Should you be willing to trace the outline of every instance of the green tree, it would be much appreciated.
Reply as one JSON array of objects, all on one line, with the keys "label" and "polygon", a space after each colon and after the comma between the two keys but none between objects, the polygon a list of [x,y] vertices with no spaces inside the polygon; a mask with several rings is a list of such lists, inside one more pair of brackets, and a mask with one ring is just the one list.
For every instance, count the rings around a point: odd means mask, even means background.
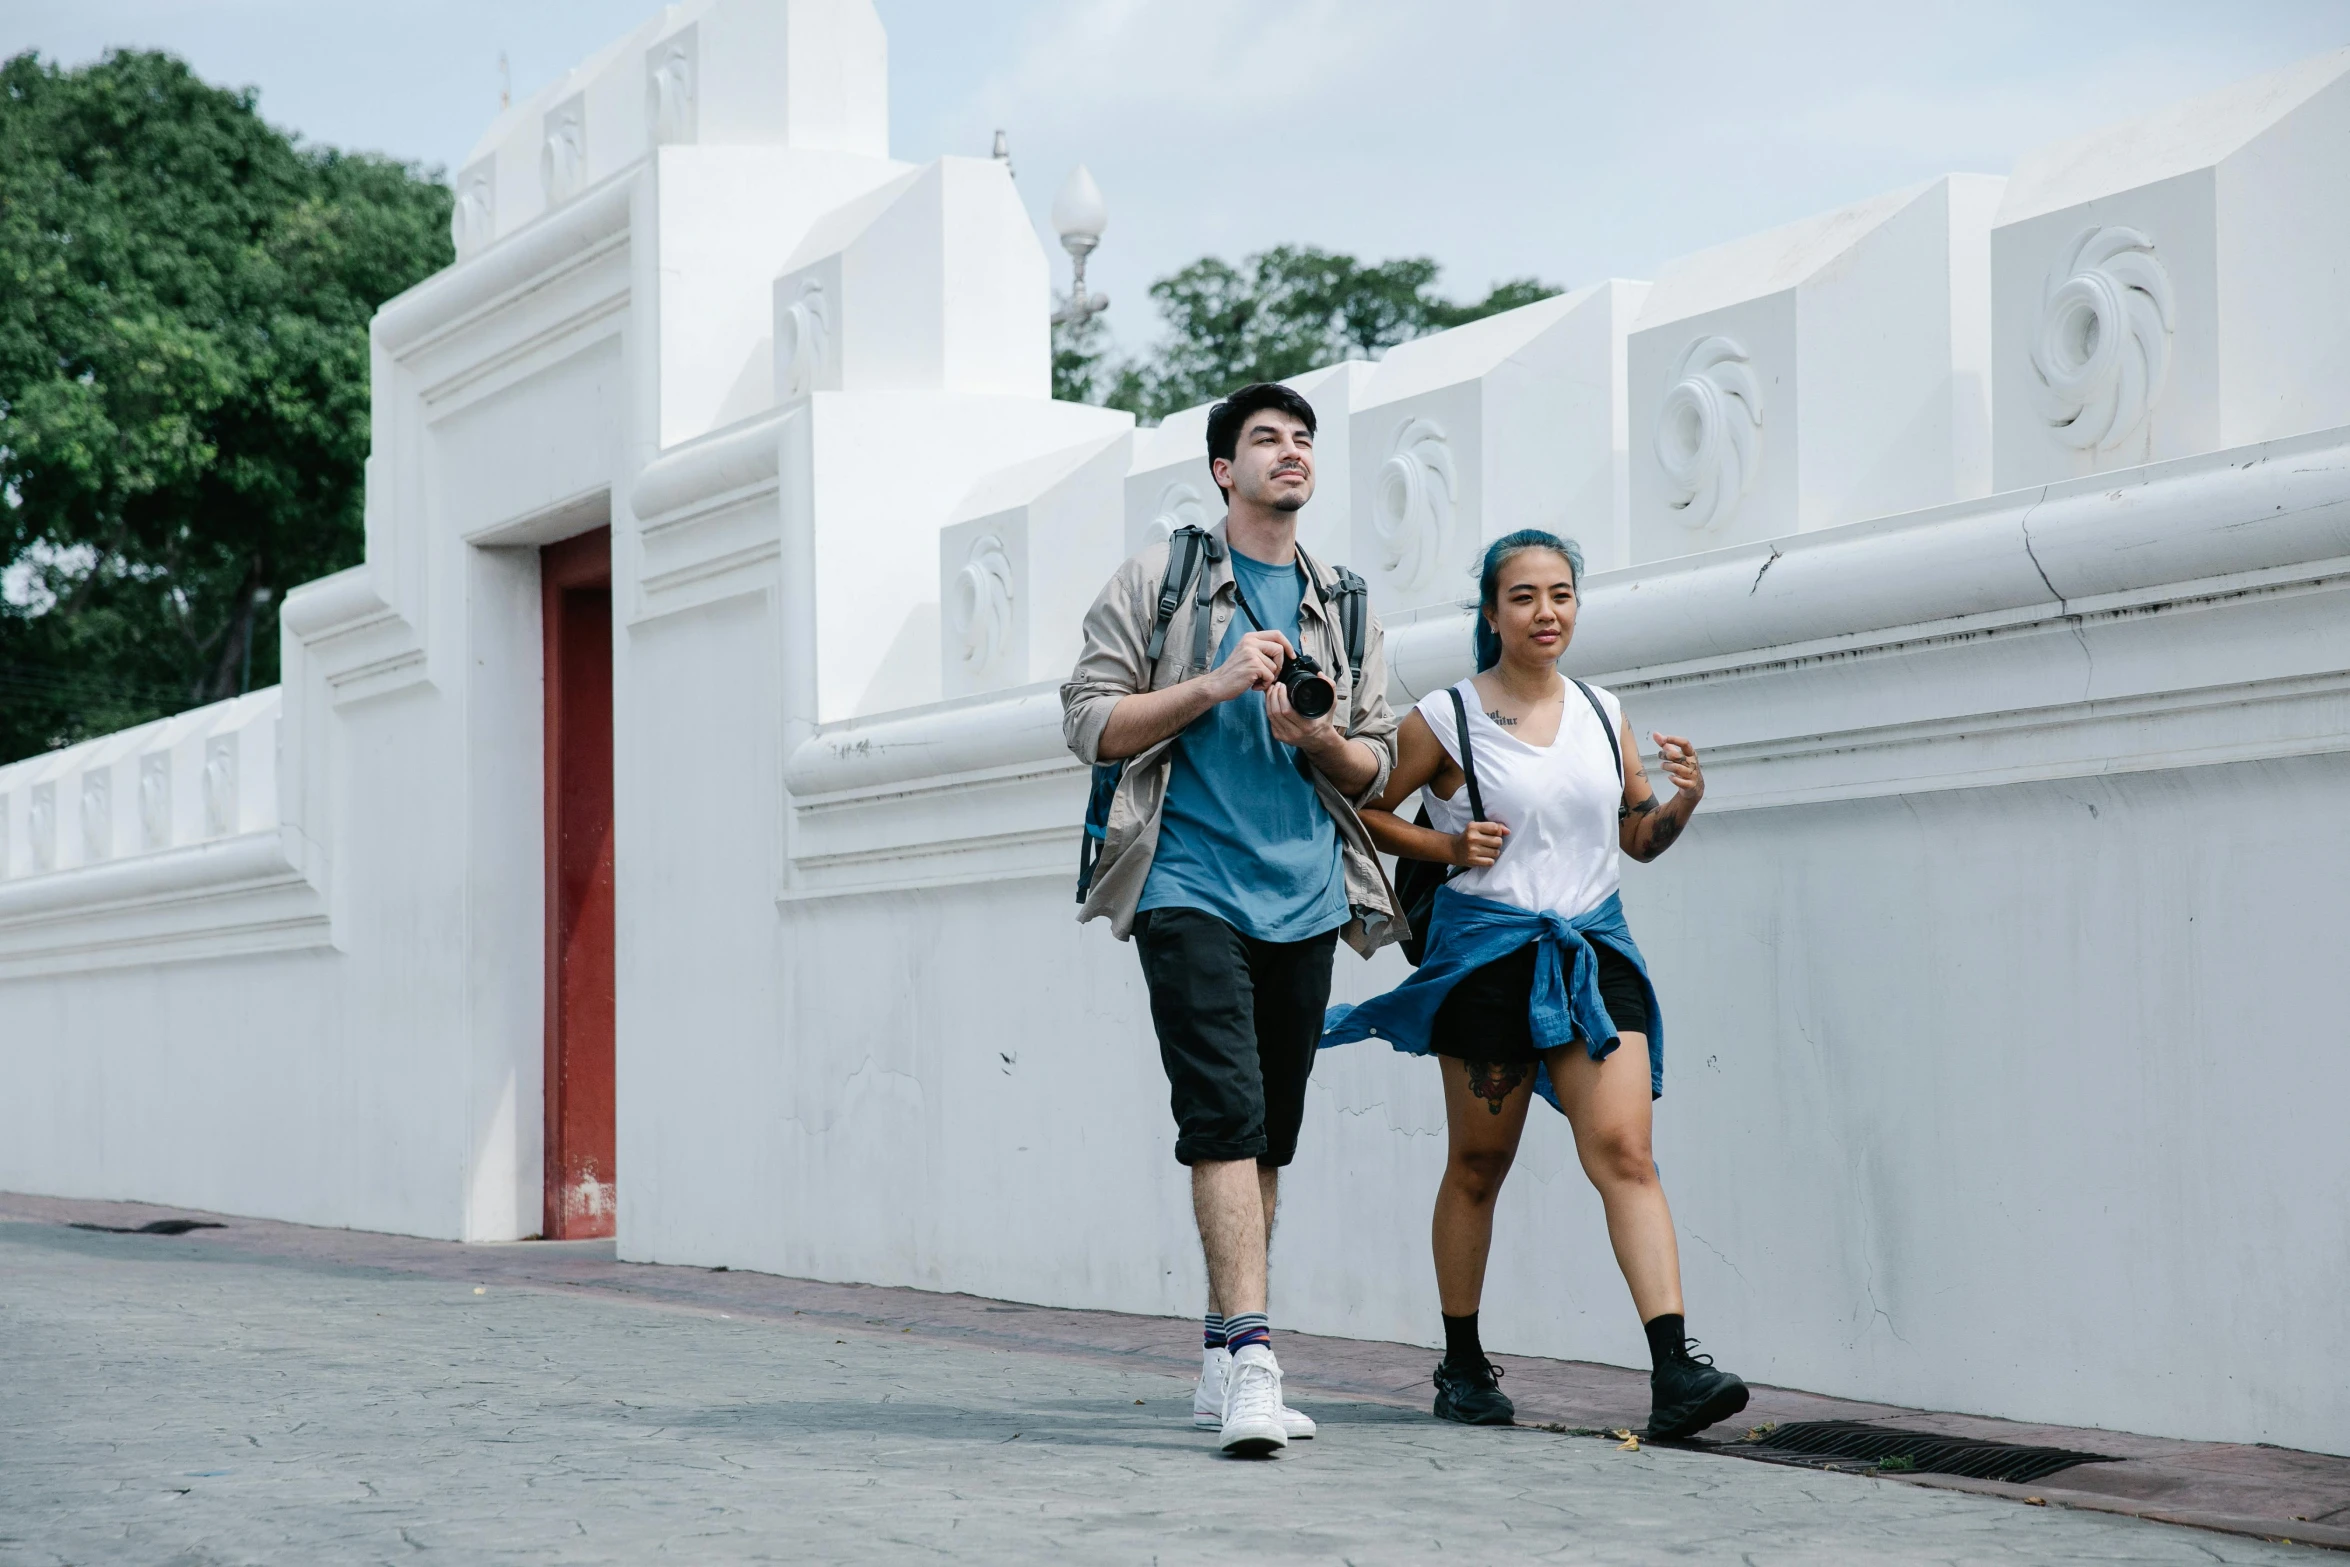
[{"label": "green tree", "polygon": [[1104,352],[1096,323],[1082,341],[1070,335],[1056,340],[1056,395],[1128,408],[1147,420],[1212,400],[1233,387],[1254,380],[1278,380],[1349,358],[1375,358],[1400,342],[1552,296],[1558,288],[1531,278],[1498,283],[1482,301],[1456,303],[1434,292],[1440,268],[1429,258],[1404,258],[1375,264],[1308,246],[1278,246],[1233,264],[1208,256],[1152,284],[1149,292],[1168,328],[1165,338],[1140,362],[1116,363]]},{"label": "green tree", "polygon": [[362,465],[369,446],[369,320],[376,306],[450,261],[449,191],[433,176],[393,160],[302,146],[258,117],[255,93],[219,90],[167,54],[123,52],[67,72],[25,53],[0,64],[0,563],[0,759],[28,754],[222,697],[277,678],[277,599],[290,587],[361,559]]}]

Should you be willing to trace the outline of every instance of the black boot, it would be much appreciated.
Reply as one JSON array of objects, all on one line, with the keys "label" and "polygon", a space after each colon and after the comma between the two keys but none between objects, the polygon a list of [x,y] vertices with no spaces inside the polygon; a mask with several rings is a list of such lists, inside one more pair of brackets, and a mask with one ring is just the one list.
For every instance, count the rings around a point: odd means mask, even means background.
[{"label": "black boot", "polygon": [[1652,1373],[1652,1409],[1647,1435],[1654,1440],[1684,1439],[1745,1409],[1749,1399],[1748,1388],[1738,1377],[1714,1367],[1710,1356],[1691,1353],[1696,1340],[1685,1340],[1678,1350],[1660,1356]]},{"label": "black boot", "polygon": [[1436,1369],[1434,1380],[1437,1391],[1433,1412],[1437,1418],[1472,1425],[1509,1425],[1514,1423],[1514,1403],[1497,1388],[1502,1370],[1481,1356],[1473,1362],[1462,1363],[1448,1357]]}]

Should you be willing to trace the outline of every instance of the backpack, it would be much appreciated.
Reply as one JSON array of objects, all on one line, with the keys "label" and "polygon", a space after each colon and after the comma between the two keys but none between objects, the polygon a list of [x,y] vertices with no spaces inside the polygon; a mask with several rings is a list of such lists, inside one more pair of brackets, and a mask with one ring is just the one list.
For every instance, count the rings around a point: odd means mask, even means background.
[{"label": "backpack", "polygon": [[[1398,858],[1392,882],[1399,911],[1404,915],[1410,933],[1400,944],[1406,960],[1415,968],[1422,963],[1437,889],[1465,868],[1437,862]],[[1463,700],[1456,684],[1448,690],[1455,712],[1457,742],[1473,821],[1485,821]],[[1568,677],[1586,698],[1601,721],[1619,777],[1619,793],[1625,782],[1620,743],[1603,707],[1593,690],[1580,679]],[[1424,803],[1415,817],[1415,825],[1425,828],[1432,826]],[[1619,820],[1624,811],[1619,803]]]},{"label": "backpack", "polygon": [[[1200,569],[1209,543],[1207,531],[1189,523],[1170,534],[1170,550],[1146,652],[1146,676],[1154,679],[1169,627],[1185,593],[1196,585],[1192,649],[1187,677],[1205,671],[1210,604],[1207,574]],[[1094,764],[1080,852],[1075,901],[1085,902],[1106,836],[1109,814],[1125,763],[1121,761]],[[1350,691],[1359,686],[1367,635],[1367,583],[1343,565],[1335,568],[1336,585],[1325,599],[1337,613],[1349,660]],[[1318,593],[1320,573],[1301,547],[1298,552]]]}]

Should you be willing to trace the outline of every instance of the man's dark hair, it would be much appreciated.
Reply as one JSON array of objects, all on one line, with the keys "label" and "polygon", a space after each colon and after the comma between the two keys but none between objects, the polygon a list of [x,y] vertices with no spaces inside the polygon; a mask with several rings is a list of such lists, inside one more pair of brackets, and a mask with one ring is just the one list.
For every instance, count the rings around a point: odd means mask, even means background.
[{"label": "man's dark hair", "polygon": [[1317,419],[1311,403],[1293,389],[1278,383],[1258,382],[1238,388],[1210,409],[1207,424],[1207,449],[1211,463],[1220,458],[1230,462],[1236,455],[1237,443],[1250,415],[1267,408],[1276,409],[1298,418],[1310,435],[1317,432]]}]

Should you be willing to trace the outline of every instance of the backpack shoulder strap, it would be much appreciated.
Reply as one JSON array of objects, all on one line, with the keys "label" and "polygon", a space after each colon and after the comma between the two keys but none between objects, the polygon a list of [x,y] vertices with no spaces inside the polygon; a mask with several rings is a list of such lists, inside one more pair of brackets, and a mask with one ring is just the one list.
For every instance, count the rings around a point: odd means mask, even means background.
[{"label": "backpack shoulder strap", "polygon": [[1348,568],[1341,566],[1336,568],[1337,587],[1336,591],[1337,607],[1344,636],[1352,684],[1359,687],[1367,640],[1367,582]]},{"label": "backpack shoulder strap", "polygon": [[1481,822],[1486,820],[1475,765],[1464,701],[1457,684],[1447,689],[1455,710],[1457,736],[1461,761],[1473,820]]},{"label": "backpack shoulder strap", "polygon": [[[1598,696],[1590,686],[1578,678],[1569,677],[1585,697],[1598,717],[1606,737],[1619,781],[1619,792],[1627,782],[1625,767],[1617,732]],[[1625,813],[1619,804],[1619,817]]]},{"label": "backpack shoulder strap", "polygon": [[1350,685],[1359,685],[1367,640],[1367,582],[1342,564],[1329,567],[1329,586],[1324,588],[1323,569],[1301,545],[1296,547],[1298,555],[1305,565],[1314,590],[1338,620],[1349,666]]},{"label": "backpack shoulder strap", "polygon": [[1170,536],[1168,561],[1159,592],[1153,626],[1146,650],[1149,672],[1154,674],[1164,648],[1167,630],[1202,556],[1206,535],[1201,528],[1188,524],[1175,530]]}]

